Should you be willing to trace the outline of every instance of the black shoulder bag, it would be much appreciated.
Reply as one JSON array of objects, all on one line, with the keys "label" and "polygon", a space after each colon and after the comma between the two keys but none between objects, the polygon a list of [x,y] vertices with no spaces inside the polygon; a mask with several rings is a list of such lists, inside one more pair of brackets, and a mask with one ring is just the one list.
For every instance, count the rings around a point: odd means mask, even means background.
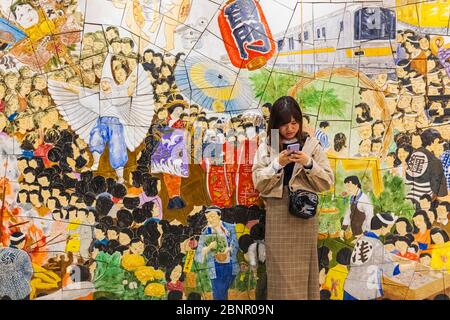
[{"label": "black shoulder bag", "polygon": [[289,210],[290,214],[296,217],[305,219],[309,219],[315,216],[317,211],[318,201],[318,196],[316,193],[305,190],[300,189],[292,192],[289,188]]},{"label": "black shoulder bag", "polygon": [[318,201],[318,196],[316,193],[299,189],[301,190],[293,191],[289,190],[289,210],[290,214],[296,217],[305,219],[309,219],[315,216],[317,211]]}]

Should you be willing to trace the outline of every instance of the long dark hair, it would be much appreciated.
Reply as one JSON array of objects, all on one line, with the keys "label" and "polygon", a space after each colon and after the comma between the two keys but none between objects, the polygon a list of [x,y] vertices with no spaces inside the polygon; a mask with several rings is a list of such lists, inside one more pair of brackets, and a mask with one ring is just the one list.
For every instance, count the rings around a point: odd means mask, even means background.
[{"label": "long dark hair", "polygon": [[279,98],[273,103],[268,123],[267,135],[269,146],[271,143],[271,135],[272,129],[279,129],[283,125],[290,123],[293,117],[299,125],[299,130],[296,137],[299,143],[303,144],[306,138],[305,134],[302,130],[303,122],[303,117],[302,112],[298,103],[295,99],[289,96],[284,96]]},{"label": "long dark hair", "polygon": [[340,132],[341,133],[337,133],[334,137],[334,149],[336,152],[340,152],[344,147],[347,147],[346,142],[347,139],[344,133]]}]

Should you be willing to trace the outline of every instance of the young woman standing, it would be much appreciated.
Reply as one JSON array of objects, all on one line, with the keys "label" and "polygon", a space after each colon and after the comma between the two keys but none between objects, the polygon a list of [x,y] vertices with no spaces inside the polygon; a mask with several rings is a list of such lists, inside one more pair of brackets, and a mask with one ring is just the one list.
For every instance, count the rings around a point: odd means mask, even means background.
[{"label": "young woman standing", "polygon": [[[270,116],[266,142],[261,143],[255,156],[253,167],[253,180],[256,188],[264,200],[266,209],[266,262],[268,283],[267,294],[268,299],[315,300],[319,299],[318,259],[317,248],[318,224],[317,217],[306,219],[298,218],[289,213],[289,190],[295,191],[300,189],[316,193],[328,191],[334,183],[334,176],[325,152],[316,138],[310,136],[302,130],[302,112],[297,102],[291,97],[286,96],[278,99],[273,105]],[[299,151],[292,151],[288,146],[294,144],[299,144]]]}]

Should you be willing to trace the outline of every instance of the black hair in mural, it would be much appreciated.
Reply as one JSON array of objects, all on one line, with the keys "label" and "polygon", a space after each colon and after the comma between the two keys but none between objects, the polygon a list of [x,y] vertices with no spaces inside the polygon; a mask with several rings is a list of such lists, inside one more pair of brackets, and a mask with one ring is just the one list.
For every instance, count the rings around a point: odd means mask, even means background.
[{"label": "black hair in mural", "polygon": [[104,177],[99,175],[99,176],[94,177],[91,182],[91,186],[92,192],[98,195],[104,192],[106,192],[107,188],[107,186],[106,181]]},{"label": "black hair in mural", "polygon": [[344,179],[344,184],[351,183],[354,185],[358,186],[358,188],[361,188],[361,184],[359,178],[356,176],[349,176]]},{"label": "black hair in mural", "polygon": [[329,263],[330,263],[329,258],[330,249],[327,246],[323,245],[316,250],[318,250],[319,268],[320,269],[324,267],[328,269]]},{"label": "black hair in mural", "polygon": [[126,228],[131,226],[133,222],[133,216],[131,212],[125,209],[122,209],[117,212],[117,225],[121,228]]},{"label": "black hair in mural", "polygon": [[177,291],[173,290],[174,291],[169,291],[168,294],[168,300],[182,300],[183,294],[181,291]]},{"label": "black hair in mural", "polygon": [[378,230],[380,229],[388,226],[387,222],[392,222],[393,225],[394,221],[391,214],[387,213],[380,213],[378,214],[377,214],[372,217],[370,226],[372,230]]},{"label": "black hair in mural", "polygon": [[111,199],[108,195],[102,195],[98,197],[96,201],[96,207],[95,205],[96,210],[99,215],[100,216],[104,216],[108,215],[108,214],[114,205],[113,201]]},{"label": "black hair in mural", "polygon": [[[360,103],[355,106],[355,110],[357,109],[361,109],[361,115],[357,114],[360,113],[357,111],[356,123],[361,124],[372,121],[373,120],[373,116],[372,118],[371,113],[369,105],[367,103],[361,102],[363,103]],[[360,91],[360,95],[363,89],[361,87]]]},{"label": "black hair in mural", "polygon": [[352,251],[350,248],[344,247],[338,251],[336,256],[336,260],[339,264],[347,266],[350,265],[350,261],[352,253]]},{"label": "black hair in mural", "polygon": [[241,235],[239,239],[239,247],[240,249],[244,254],[247,253],[250,246],[253,242],[253,240],[250,235],[244,234],[245,235]]},{"label": "black hair in mural", "polygon": [[440,234],[442,237],[444,243],[447,243],[449,240],[449,236],[446,231],[440,228],[436,227],[434,228],[432,228],[430,232],[431,238],[431,244],[435,244],[435,242],[433,239],[433,235]]},{"label": "black hair in mural", "polygon": [[335,134],[334,139],[334,145],[333,147],[336,152],[340,152],[343,148],[347,147],[347,138],[344,133],[340,132],[340,133]]},{"label": "black hair in mural", "polygon": [[424,131],[421,135],[421,136],[423,147],[426,147],[432,145],[436,139],[442,139],[442,138],[439,132],[435,129],[430,128],[425,130]]},{"label": "black hair in mural", "polygon": [[320,289],[320,300],[330,300],[331,298],[331,294],[330,290],[326,289],[322,289],[321,291]]},{"label": "black hair in mural", "polygon": [[[413,227],[411,223],[408,219],[404,217],[401,217],[397,219],[395,223],[396,226],[401,223],[405,223],[405,229],[407,233],[409,233],[413,232]],[[398,233],[398,230],[395,230],[395,233]]]},{"label": "black hair in mural", "polygon": [[201,294],[197,292],[190,292],[187,298],[187,300],[202,300]]},{"label": "black hair in mural", "polygon": [[132,210],[138,207],[140,203],[140,199],[137,197],[126,197],[124,198],[123,199],[123,204],[126,209]]}]

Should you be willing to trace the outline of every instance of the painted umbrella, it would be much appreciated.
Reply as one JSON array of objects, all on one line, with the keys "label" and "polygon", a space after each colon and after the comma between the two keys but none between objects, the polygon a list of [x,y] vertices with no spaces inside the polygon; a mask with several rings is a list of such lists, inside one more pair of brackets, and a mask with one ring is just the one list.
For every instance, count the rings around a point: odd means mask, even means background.
[{"label": "painted umbrella", "polygon": [[192,101],[204,108],[210,110],[217,112],[228,112],[233,113],[251,108],[254,97],[250,84],[242,72],[238,73],[228,67],[200,55],[187,56],[184,62],[180,61],[175,70],[175,75],[176,83],[182,93]]}]

